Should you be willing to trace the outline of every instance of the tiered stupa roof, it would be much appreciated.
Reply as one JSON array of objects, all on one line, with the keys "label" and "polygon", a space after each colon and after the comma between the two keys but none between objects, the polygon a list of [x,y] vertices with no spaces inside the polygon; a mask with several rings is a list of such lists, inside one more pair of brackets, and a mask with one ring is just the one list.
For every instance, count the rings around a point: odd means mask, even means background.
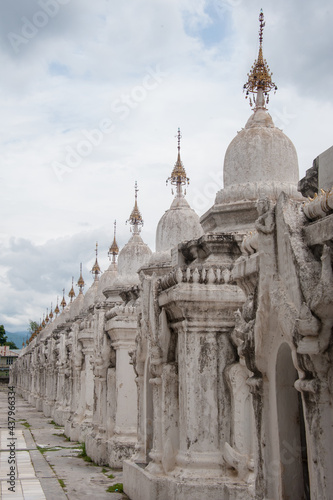
[{"label": "tiered stupa roof", "polygon": [[158,224],[156,234],[156,253],[165,252],[169,252],[174,247],[183,241],[200,237],[203,233],[198,216],[188,203],[185,198],[186,191],[183,193],[183,186],[188,185],[189,181],[185,169],[181,160],[180,151],[180,144],[181,136],[180,129],[178,129],[177,140],[178,138],[178,153],[176,162],[170,177],[166,180],[176,187],[175,197],[169,209],[163,215]]}]

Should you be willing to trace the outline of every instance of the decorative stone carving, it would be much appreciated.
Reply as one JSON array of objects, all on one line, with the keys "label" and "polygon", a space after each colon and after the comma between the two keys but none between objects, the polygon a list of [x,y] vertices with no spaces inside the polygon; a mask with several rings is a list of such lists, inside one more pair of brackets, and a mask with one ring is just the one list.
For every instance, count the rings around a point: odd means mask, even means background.
[{"label": "decorative stone carving", "polygon": [[307,202],[305,202],[303,206],[303,210],[308,219],[313,220],[318,218],[322,218],[333,212],[333,187],[329,192],[325,192],[322,188],[319,194],[319,196],[316,192],[313,199],[310,198]]}]

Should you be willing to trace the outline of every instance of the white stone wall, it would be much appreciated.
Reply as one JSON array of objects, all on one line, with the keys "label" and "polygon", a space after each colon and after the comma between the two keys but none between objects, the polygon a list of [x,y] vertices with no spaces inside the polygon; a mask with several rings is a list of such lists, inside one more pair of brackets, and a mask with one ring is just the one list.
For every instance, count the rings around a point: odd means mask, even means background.
[{"label": "white stone wall", "polygon": [[117,467],[124,464],[124,488],[131,500],[238,499],[274,500],[306,498],[328,500],[333,496],[332,398],[333,368],[333,284],[332,271],[333,213],[329,192],[319,194],[315,200],[300,201],[281,192],[278,199],[263,199],[251,205],[251,235],[242,230],[213,231],[179,245],[172,252],[172,260],[156,256],[142,267],[134,285],[125,277],[106,288],[104,301],[89,303],[86,308],[68,309],[25,348],[12,370],[12,382],[25,398],[63,426],[70,438],[85,441],[88,454],[97,462]]}]

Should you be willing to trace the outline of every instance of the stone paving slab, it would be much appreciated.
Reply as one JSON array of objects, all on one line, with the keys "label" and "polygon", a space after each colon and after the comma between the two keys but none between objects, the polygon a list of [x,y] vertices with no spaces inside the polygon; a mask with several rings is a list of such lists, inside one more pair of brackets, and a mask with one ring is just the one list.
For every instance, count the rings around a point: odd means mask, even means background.
[{"label": "stone paving slab", "polygon": [[[77,456],[82,449],[79,443],[68,441],[64,433],[64,429],[56,425],[22,398],[16,394],[16,424],[14,436],[9,436],[7,420],[8,412],[7,395],[7,386],[0,385],[0,500],[87,500],[93,498],[100,500],[124,500],[129,498],[124,494],[106,492],[107,488],[116,483],[122,483],[122,471],[112,469],[106,466],[102,467],[86,462]],[[8,457],[9,459],[8,438],[16,437],[15,442],[15,493],[8,490],[7,475],[9,471]],[[114,478],[108,478],[111,474]]]},{"label": "stone paving slab", "polygon": [[[0,477],[1,489],[0,498],[5,500],[9,499],[14,500],[18,499],[27,500],[47,500],[40,481],[36,476],[31,454],[24,434],[23,430],[16,430],[11,433],[6,429],[0,431]],[[36,453],[36,446],[34,446],[35,450],[30,450]],[[13,476],[7,476],[11,471]],[[10,465],[14,468],[10,471]],[[11,450],[8,447],[9,443]],[[12,445],[15,444],[15,449]],[[11,481],[9,484],[8,479]]]}]

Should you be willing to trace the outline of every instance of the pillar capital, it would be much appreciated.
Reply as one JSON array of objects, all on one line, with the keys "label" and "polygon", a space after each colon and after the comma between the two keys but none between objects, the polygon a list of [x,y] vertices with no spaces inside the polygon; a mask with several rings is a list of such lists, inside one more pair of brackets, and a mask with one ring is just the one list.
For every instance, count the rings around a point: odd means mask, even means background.
[{"label": "pillar capital", "polygon": [[186,320],[186,330],[190,333],[202,333],[206,331],[221,333],[229,331],[234,325],[235,321],[234,316],[234,312],[241,307],[245,300],[245,296],[241,289],[235,285],[226,284],[222,285],[210,284],[186,283],[180,283],[168,289],[161,292],[159,296],[159,305],[166,309],[171,324],[180,326],[183,321]]}]

